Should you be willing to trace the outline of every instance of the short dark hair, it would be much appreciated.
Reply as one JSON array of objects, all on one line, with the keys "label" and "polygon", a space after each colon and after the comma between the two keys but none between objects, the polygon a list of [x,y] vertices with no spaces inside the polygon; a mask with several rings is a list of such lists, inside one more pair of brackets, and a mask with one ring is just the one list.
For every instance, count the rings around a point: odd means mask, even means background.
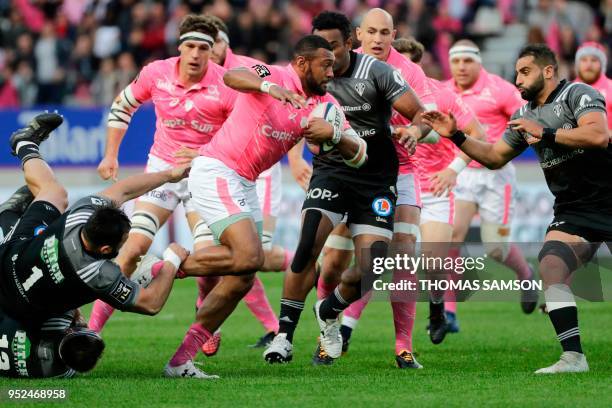
[{"label": "short dark hair", "polygon": [[92,330],[85,328],[71,328],[60,342],[59,347],[60,359],[69,367],[78,372],[87,372],[94,368],[102,354],[105,348],[105,344],[102,338]]},{"label": "short dark hair", "polygon": [[556,57],[554,53],[546,44],[541,43],[529,44],[522,48],[519,54],[519,59],[524,57],[533,56],[535,64],[542,68],[543,68],[549,65],[553,65],[555,73],[556,73],[558,69],[558,65]]},{"label": "short dark hair", "polygon": [[410,55],[411,62],[419,63],[424,55],[424,45],[412,37],[408,38],[399,38],[393,41],[392,45],[398,52],[402,53],[406,53]]},{"label": "short dark hair", "polygon": [[90,244],[97,248],[105,245],[109,245],[113,248],[117,250],[125,234],[129,232],[131,225],[130,220],[123,211],[114,204],[110,204],[97,208],[85,224],[83,230],[85,237]]},{"label": "short dark hair", "polygon": [[306,35],[295,44],[293,56],[294,59],[300,56],[303,56],[309,59],[313,57],[317,50],[322,48],[327,50],[332,51],[332,48],[328,41],[322,37],[315,35]]},{"label": "short dark hair", "polygon": [[202,15],[189,14],[183,18],[179,26],[179,36],[192,31],[198,32],[210,35],[214,39],[218,36],[218,29],[214,23],[208,18],[206,16]]},{"label": "short dark hair", "polygon": [[205,15],[204,18],[209,21],[216,27],[218,31],[221,31],[225,33],[225,34],[229,34],[229,30],[225,22],[220,18],[216,16],[212,15]]},{"label": "short dark hair", "polygon": [[352,25],[346,15],[332,11],[323,11],[314,18],[312,22],[312,31],[319,30],[325,30],[338,29],[341,33],[344,41],[348,40],[351,36],[352,30]]}]

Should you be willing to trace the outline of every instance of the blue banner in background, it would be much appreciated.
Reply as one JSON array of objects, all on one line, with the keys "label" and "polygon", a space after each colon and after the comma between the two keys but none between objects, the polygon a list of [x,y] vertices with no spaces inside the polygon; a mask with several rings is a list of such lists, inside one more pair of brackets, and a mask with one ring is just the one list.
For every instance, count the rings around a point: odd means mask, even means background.
[{"label": "blue banner in background", "polygon": [[[41,153],[51,166],[87,166],[96,167],[103,157],[106,140],[106,127],[108,110],[100,108],[52,107],[22,110],[13,109],[9,110],[0,110],[0,138],[8,139],[9,135],[17,129],[24,126],[36,115],[46,110],[52,111],[56,110],[64,116],[64,122],[41,147]],[[119,155],[119,163],[123,166],[145,166],[147,159],[147,155],[152,144],[156,119],[153,105],[148,104],[142,106],[134,115],[127,133],[122,142]],[[10,154],[8,143],[0,147],[0,166],[19,166],[19,160]],[[517,159],[522,160],[537,160],[533,149],[528,149]],[[305,148],[305,159],[310,160],[312,154]],[[282,162],[287,162],[285,157]]]},{"label": "blue banner in background", "polygon": [[[64,122],[41,147],[41,152],[44,158],[53,166],[97,166],[103,156],[106,140],[106,127],[108,110],[99,108],[46,107],[42,109],[12,110],[0,110],[0,137],[8,141],[9,135],[17,129],[24,126],[36,115],[47,110],[56,111],[64,116]],[[152,144],[155,127],[155,113],[152,105],[145,105],[140,108],[134,116],[120,149],[119,162],[122,166],[129,165],[145,166],[148,152]],[[19,166],[19,160],[10,153],[8,143],[0,147],[0,166]]]}]

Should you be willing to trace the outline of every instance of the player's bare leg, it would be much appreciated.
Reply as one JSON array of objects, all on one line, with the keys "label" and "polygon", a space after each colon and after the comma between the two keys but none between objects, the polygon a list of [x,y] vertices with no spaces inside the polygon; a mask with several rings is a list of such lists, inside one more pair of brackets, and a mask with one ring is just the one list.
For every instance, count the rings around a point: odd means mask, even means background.
[{"label": "player's bare leg", "polygon": [[581,237],[563,232],[554,230],[548,232],[545,238],[545,242],[539,256],[540,262],[540,273],[543,280],[548,315],[552,323],[563,350],[560,360],[551,366],[537,370],[535,374],[549,374],[573,372],[584,372],[589,370],[588,364],[582,349],[578,324],[577,306],[571,290],[566,283],[570,274],[582,264],[590,259],[596,248],[584,241]]}]

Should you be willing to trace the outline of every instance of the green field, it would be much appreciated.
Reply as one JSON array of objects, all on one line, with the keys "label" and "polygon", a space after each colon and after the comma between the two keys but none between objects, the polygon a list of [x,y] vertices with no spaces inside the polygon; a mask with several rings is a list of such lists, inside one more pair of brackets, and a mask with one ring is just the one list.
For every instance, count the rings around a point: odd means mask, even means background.
[{"label": "green field", "polygon": [[[534,376],[534,369],[553,364],[561,353],[547,316],[538,313],[528,316],[522,314],[518,303],[465,303],[459,305],[461,333],[449,335],[442,345],[433,346],[425,333],[427,304],[419,304],[414,343],[424,370],[398,370],[394,364],[393,333],[390,306],[382,301],[372,302],[365,311],[362,320],[353,337],[350,352],[330,367],[311,367],[310,362],[318,330],[311,311],[314,296],[310,297],[295,337],[294,360],[291,364],[270,366],[261,359],[261,351],[247,348],[263,331],[242,303],[224,326],[221,350],[214,358],[207,358],[200,354],[197,360],[204,363],[207,372],[221,375],[221,380],[209,381],[162,378],[162,369],[178,345],[193,317],[196,289],[193,280],[178,281],[164,311],[153,318],[118,312],[109,322],[104,333],[107,347],[101,362],[93,372],[70,380],[0,380],[0,388],[28,387],[65,388],[70,396],[57,406],[188,406],[195,407],[236,406],[440,406],[612,406],[612,303],[581,303],[579,309],[584,348],[591,368],[590,373],[558,376]],[[278,306],[282,275],[262,275],[275,310]],[[1,406],[14,405],[2,400]]]}]

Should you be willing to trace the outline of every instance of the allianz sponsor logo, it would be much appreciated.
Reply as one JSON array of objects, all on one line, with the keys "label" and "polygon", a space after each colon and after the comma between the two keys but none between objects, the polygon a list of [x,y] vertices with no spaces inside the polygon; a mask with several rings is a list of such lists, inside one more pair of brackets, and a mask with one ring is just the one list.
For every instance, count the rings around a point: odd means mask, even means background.
[{"label": "allianz sponsor logo", "polygon": [[349,106],[343,105],[341,109],[345,112],[367,111],[371,111],[371,105],[369,103],[365,103],[359,106]]},{"label": "allianz sponsor logo", "polygon": [[16,368],[18,375],[22,377],[27,377],[29,376],[27,368],[27,360],[30,354],[31,344],[24,330],[17,330],[13,339],[12,346],[14,358],[14,364]]},{"label": "allianz sponsor logo", "polygon": [[52,280],[57,284],[58,284],[64,280],[64,276],[61,272],[58,261],[59,261],[59,251],[58,247],[59,243],[54,234],[45,240],[41,252],[41,257],[50,272]]},{"label": "allianz sponsor logo", "polygon": [[281,130],[274,129],[271,125],[265,124],[258,128],[261,134],[266,137],[275,139],[279,141],[288,141],[292,140],[296,137],[293,131]]},{"label": "allianz sponsor logo", "polygon": [[577,149],[560,156],[549,159],[546,154],[544,155],[545,161],[540,163],[542,169],[550,168],[572,159],[577,156],[584,153],[584,149]]},{"label": "allianz sponsor logo", "polygon": [[[40,151],[42,155],[46,160],[51,162],[64,161],[72,163],[97,163],[103,157],[106,140],[107,114],[102,111],[100,124],[88,127],[80,126],[72,126],[69,121],[65,116],[63,125],[54,131],[53,136],[40,145]],[[17,118],[18,123],[22,126],[26,126],[32,118],[43,111],[29,110],[20,112]]]}]

